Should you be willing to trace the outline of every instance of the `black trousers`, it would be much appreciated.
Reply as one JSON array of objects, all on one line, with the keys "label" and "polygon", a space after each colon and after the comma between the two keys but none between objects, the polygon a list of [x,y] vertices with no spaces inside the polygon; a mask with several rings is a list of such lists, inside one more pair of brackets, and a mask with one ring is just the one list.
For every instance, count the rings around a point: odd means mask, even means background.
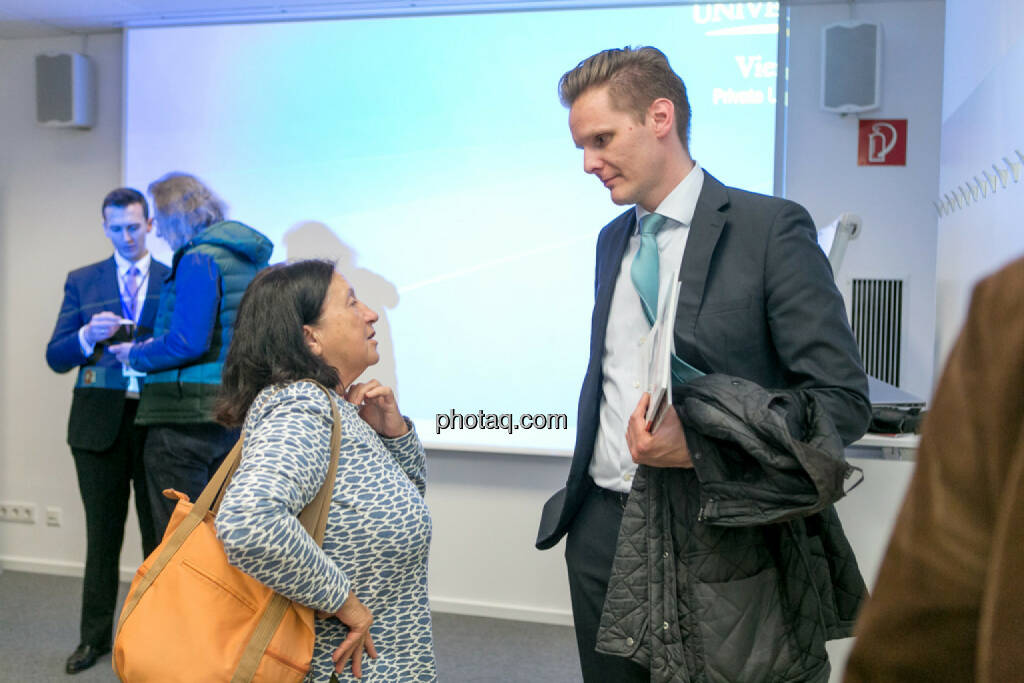
[{"label": "black trousers", "polygon": [[153,526],[142,456],[145,429],[133,426],[138,401],[127,399],[117,438],[111,447],[103,452],[72,448],[86,520],[87,549],[83,587],[80,628],[80,643],[102,648],[110,647],[119,579],[119,563],[131,489],[134,484],[136,510],[139,522],[144,556],[148,556],[157,545]]},{"label": "black trousers", "polygon": [[161,540],[177,502],[162,495],[164,489],[172,488],[188,495],[192,503],[196,500],[238,438],[240,430],[227,428],[215,423],[154,425],[149,428],[145,443],[145,466],[154,526],[157,538]]},{"label": "black trousers", "polygon": [[595,647],[601,614],[607,589],[626,496],[593,486],[580,509],[568,532],[565,551],[575,629],[583,678],[586,683],[647,683],[651,678],[647,669],[625,658],[597,653]]}]

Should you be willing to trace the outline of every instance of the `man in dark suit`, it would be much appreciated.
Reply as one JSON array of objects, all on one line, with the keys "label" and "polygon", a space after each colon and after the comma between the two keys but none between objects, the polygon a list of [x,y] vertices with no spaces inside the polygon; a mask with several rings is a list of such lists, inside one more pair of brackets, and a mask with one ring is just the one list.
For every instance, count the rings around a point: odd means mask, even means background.
[{"label": "man in dark suit", "polygon": [[138,377],[128,376],[108,346],[116,341],[151,336],[160,290],[169,268],[153,260],[146,248],[146,236],[152,228],[145,196],[131,188],[120,188],[108,193],[102,204],[103,230],[114,246],[114,256],[68,273],[60,314],[46,352],[47,363],[57,373],[79,368],[70,414],[67,440],[73,455],[86,516],[87,545],[81,614],[79,646],[67,660],[66,673],[73,674],[93,666],[97,658],[110,650],[119,576],[119,561],[131,487],[134,483],[136,509],[139,521],[144,554],[148,555],[157,545],[142,464],[142,448],[146,430],[134,426],[139,387]]},{"label": "man in dark suit", "polygon": [[[568,533],[565,551],[581,665],[585,681],[648,681],[650,672],[627,659],[599,654],[594,648],[624,506],[637,465],[692,468],[683,428],[677,413],[671,410],[653,433],[647,433],[645,415],[650,397],[645,392],[650,323],[644,307],[656,312],[658,291],[668,292],[672,273],[679,267],[680,292],[674,325],[675,353],[695,373],[724,373],[749,379],[765,387],[793,390],[795,410],[787,418],[795,434],[802,434],[803,405],[812,395],[826,408],[846,443],[861,437],[870,417],[866,380],[841,298],[808,213],[795,203],[724,186],[693,161],[688,150],[690,109],[684,85],[658,49],[646,48],[601,51],[564,75],[560,83],[561,100],[570,110],[569,123],[574,143],[583,151],[584,167],[609,189],[613,203],[633,206],[602,229],[598,240],[595,297],[589,365],[580,395],[576,444],[566,487],[546,504],[537,540],[538,548],[549,548]],[[652,277],[655,302],[650,305],[640,292]]]}]

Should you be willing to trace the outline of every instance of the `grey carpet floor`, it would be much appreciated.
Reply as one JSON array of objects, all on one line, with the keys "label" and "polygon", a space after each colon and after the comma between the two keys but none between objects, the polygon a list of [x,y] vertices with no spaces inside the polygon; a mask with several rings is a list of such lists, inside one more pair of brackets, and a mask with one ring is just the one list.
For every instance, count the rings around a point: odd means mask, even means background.
[{"label": "grey carpet floor", "polygon": [[[0,574],[0,682],[7,683],[117,683],[107,654],[93,668],[72,677],[63,672],[64,661],[77,644],[78,622],[81,579],[19,572],[5,571]],[[577,683],[581,681],[576,656],[574,635],[572,628],[513,621],[434,613],[435,646],[440,681],[456,683]],[[121,588],[121,599],[128,588],[126,583]]]}]

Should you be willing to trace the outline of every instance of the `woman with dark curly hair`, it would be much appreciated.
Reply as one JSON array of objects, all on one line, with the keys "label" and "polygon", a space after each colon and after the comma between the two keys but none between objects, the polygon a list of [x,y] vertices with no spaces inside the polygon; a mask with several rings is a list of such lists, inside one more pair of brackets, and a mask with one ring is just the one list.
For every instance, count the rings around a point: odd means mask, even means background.
[{"label": "woman with dark curly hair", "polygon": [[[241,461],[216,516],[216,529],[231,563],[288,598],[320,611],[309,681],[329,681],[335,672],[340,680],[395,681],[436,681],[427,584],[427,559],[432,524],[425,502],[425,453],[411,423],[400,414],[392,389],[375,381],[354,383],[365,369],[379,360],[373,326],[379,316],[362,303],[331,262],[302,261],[264,269],[251,283],[239,308],[235,334],[227,357],[217,415],[225,425],[243,425],[245,439]],[[300,526],[297,515],[319,491],[328,470],[333,415],[328,397],[309,379],[329,388],[340,413],[342,436],[337,474],[322,549]]]}]

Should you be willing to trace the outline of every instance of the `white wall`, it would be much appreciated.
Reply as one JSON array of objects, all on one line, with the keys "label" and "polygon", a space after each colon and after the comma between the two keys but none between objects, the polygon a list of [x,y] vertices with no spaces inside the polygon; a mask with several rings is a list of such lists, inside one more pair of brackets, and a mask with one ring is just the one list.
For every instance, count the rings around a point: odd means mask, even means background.
[{"label": "white wall", "polygon": [[430,559],[430,589],[432,605],[441,611],[571,625],[569,594],[562,545],[542,553],[533,547],[542,506],[549,496],[564,485],[569,463],[566,457],[429,452],[427,501],[435,524]]},{"label": "white wall", "polygon": [[[983,173],[998,174],[993,164],[1006,170],[1005,157],[1018,166],[1024,161],[1016,152],[1024,153],[1024,92],[1020,87],[1024,69],[1024,4],[1017,0],[990,0],[982,4],[965,0],[947,0],[946,87],[941,135],[940,194],[952,194],[956,188],[985,181]],[[937,357],[941,364],[960,330],[973,285],[982,276],[1024,253],[1024,231],[1020,227],[1024,206],[1024,172],[1018,181],[1009,178],[1005,188],[1000,181],[994,194],[989,187],[986,195],[944,215],[938,222],[937,295]]]},{"label": "white wall", "polygon": [[[76,50],[82,47],[80,39],[0,41],[0,284],[0,499],[64,507],[64,527],[0,525],[0,558],[7,567],[79,573],[84,553],[84,527],[72,461],[63,439],[73,378],[54,375],[43,362],[43,351],[57,313],[65,271],[110,254],[100,229],[98,205],[105,192],[119,183],[121,150],[120,95],[121,37],[109,35],[89,38],[88,51],[96,60],[101,93],[97,128],[87,132],[38,128],[34,123],[33,55],[48,49]],[[939,2],[867,4],[858,10],[885,23],[887,63],[910,56],[899,41],[913,44],[914,61],[887,71],[883,116],[911,118],[911,168],[876,175],[856,169],[853,123],[817,110],[821,24],[845,17],[845,9],[809,6],[794,8],[789,195],[807,205],[817,222],[828,221],[841,211],[860,211],[865,219],[865,235],[849,248],[846,272],[860,274],[883,258],[908,269],[914,283],[914,316],[931,346],[931,319],[932,303],[917,305],[922,291],[930,291],[934,241],[926,217],[918,209],[935,193],[937,156],[926,166],[939,138],[937,117],[939,80],[933,60],[941,59],[942,10]],[[435,606],[444,610],[569,624],[569,600],[561,547],[542,553],[532,549],[542,502],[565,481],[569,460],[557,457],[430,452],[428,496],[435,528],[431,557],[431,593]],[[867,576],[873,578],[909,468],[899,463],[873,463],[866,483],[839,507]],[[139,561],[138,534],[130,530],[121,564],[129,571]],[[914,390],[930,393],[930,360],[914,373]],[[893,244],[914,243],[916,256],[896,258],[885,255]]]},{"label": "white wall", "polygon": [[[0,524],[0,555],[8,566],[19,566],[17,558],[61,570],[79,573],[85,550],[84,521],[71,454],[64,440],[74,374],[58,376],[45,365],[44,351],[58,313],[66,271],[109,256],[112,250],[101,229],[100,203],[106,192],[118,185],[121,175],[121,36],[115,33],[79,38],[0,40],[0,271],[0,313],[0,500],[35,503],[40,518],[46,506],[61,506],[64,526]],[[36,126],[34,56],[45,51],[83,51],[94,60],[98,83],[97,125],[91,130],[54,129]],[[136,530],[126,540],[126,562],[137,562],[141,555]]]},{"label": "white wall", "polygon": [[[792,8],[792,24],[786,196],[805,205],[818,225],[826,225],[844,211],[862,215],[863,233],[850,243],[837,281],[849,305],[852,278],[904,278],[904,338],[900,387],[926,398],[932,391],[935,313],[935,247],[936,211],[930,202],[937,196],[944,12],[942,1],[928,1],[800,6]],[[852,18],[857,20],[881,22],[883,36],[881,108],[862,114],[864,118],[908,118],[907,166],[871,167],[857,165],[858,117],[827,113],[820,109],[821,32],[823,25]]]}]

